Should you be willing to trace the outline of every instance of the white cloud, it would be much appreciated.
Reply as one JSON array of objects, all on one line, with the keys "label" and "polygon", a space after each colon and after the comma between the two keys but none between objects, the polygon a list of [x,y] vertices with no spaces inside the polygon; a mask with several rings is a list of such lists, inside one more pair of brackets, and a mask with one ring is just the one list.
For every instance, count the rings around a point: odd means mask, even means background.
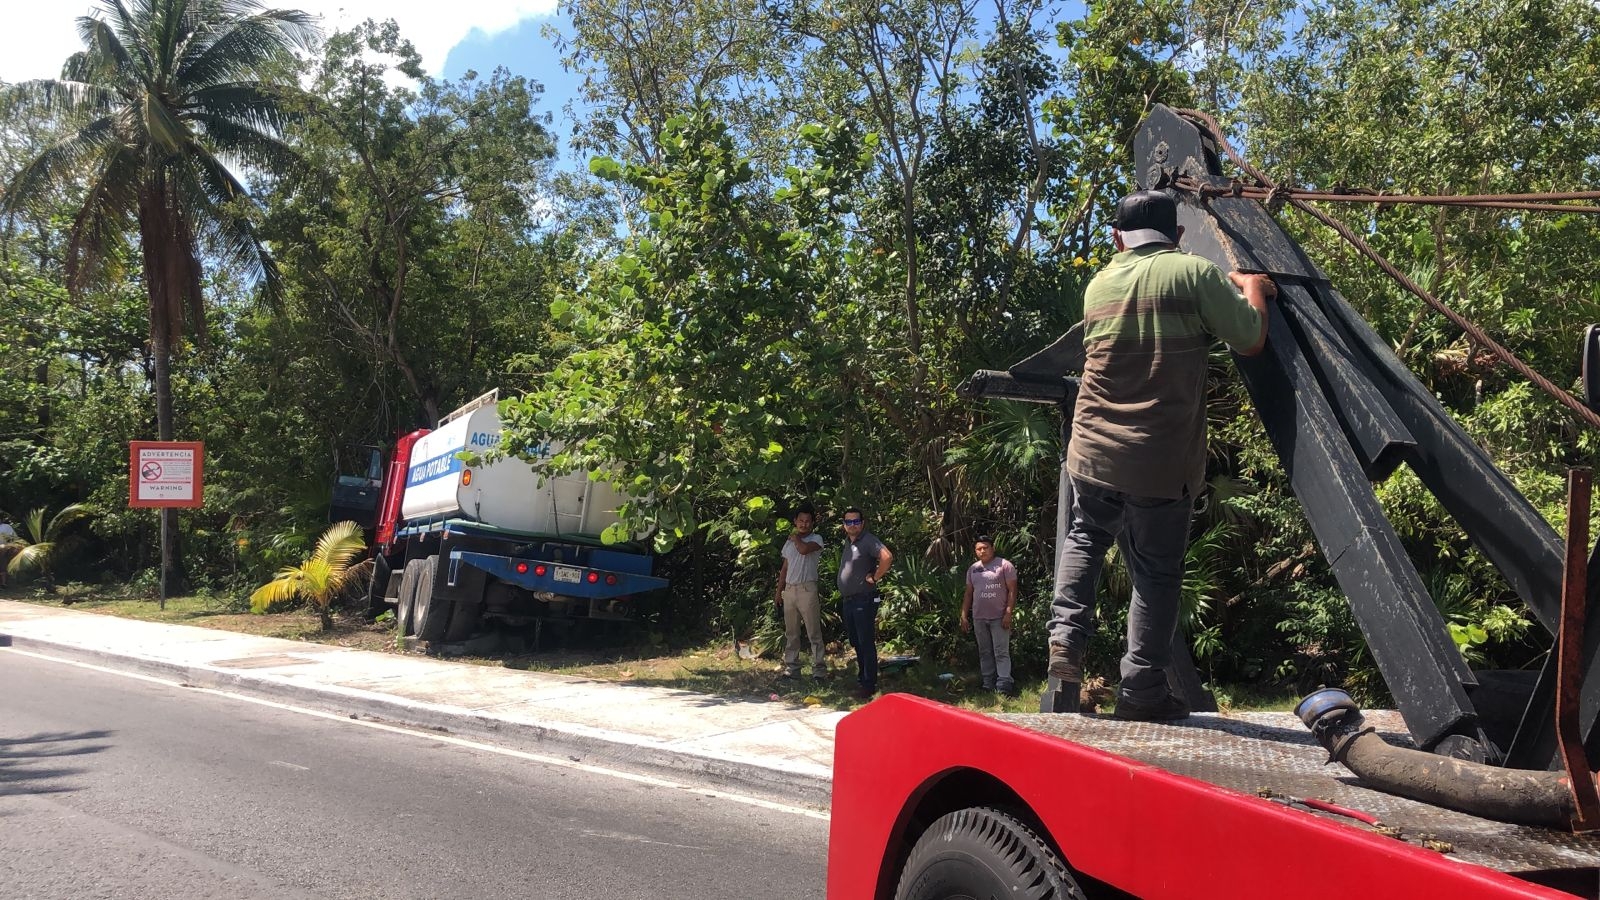
[{"label": "white cloud", "polygon": [[[322,27],[328,31],[351,27],[368,18],[379,20],[393,18],[399,23],[402,35],[414,43],[430,73],[438,75],[450,50],[476,28],[490,35],[510,29],[523,19],[554,14],[557,0],[459,0],[455,2],[425,0],[268,0],[267,5],[298,8],[322,17]],[[82,0],[0,0],[0,64],[0,82],[57,77],[64,59],[82,46],[77,36],[76,19],[95,6]]]}]

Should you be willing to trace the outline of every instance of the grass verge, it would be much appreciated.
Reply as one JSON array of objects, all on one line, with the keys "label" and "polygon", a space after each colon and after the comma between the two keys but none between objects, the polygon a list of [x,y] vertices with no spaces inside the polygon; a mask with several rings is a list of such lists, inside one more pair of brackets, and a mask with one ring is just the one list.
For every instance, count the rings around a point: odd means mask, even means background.
[{"label": "grass verge", "polygon": [[[855,696],[854,660],[847,645],[828,646],[829,677],[817,682],[808,672],[797,679],[782,679],[778,660],[743,658],[727,640],[680,648],[640,646],[577,647],[495,656],[461,657],[462,662],[576,676],[617,683],[668,688],[743,700],[776,702],[849,710],[865,702]],[[0,589],[0,598],[153,622],[188,625],[267,637],[304,641],[381,652],[398,652],[392,622],[372,623],[357,615],[336,615],[334,630],[323,633],[315,616],[305,609],[253,615],[239,601],[207,594],[170,597],[164,609],[152,598],[131,595],[130,591],[66,585],[53,595],[32,590]],[[977,712],[1037,713],[1044,679],[1019,680],[1016,696],[1003,696],[982,689],[977,671],[920,662],[903,668],[887,667],[880,675],[880,692],[907,692]],[[1224,686],[1217,694],[1221,708],[1233,711],[1291,710],[1299,697],[1250,687]],[[1091,682],[1088,690],[1109,699],[1102,683]]]}]

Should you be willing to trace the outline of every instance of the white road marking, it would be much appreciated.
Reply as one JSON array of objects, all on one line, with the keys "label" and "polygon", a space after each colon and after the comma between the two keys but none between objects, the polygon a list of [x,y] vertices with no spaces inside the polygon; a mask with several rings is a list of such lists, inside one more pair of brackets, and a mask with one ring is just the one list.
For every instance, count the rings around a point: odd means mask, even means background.
[{"label": "white road marking", "polygon": [[310,767],[300,765],[278,760],[271,760],[267,764],[294,770],[303,771],[309,771]]},{"label": "white road marking", "polygon": [[437,733],[351,717],[347,714],[336,714],[132,672],[127,672],[96,665],[8,647],[6,652],[165,686],[206,693],[225,698],[333,721],[424,739],[543,764],[736,803],[828,822],[830,815],[826,812],[767,800],[574,761],[564,758],[526,752]]}]

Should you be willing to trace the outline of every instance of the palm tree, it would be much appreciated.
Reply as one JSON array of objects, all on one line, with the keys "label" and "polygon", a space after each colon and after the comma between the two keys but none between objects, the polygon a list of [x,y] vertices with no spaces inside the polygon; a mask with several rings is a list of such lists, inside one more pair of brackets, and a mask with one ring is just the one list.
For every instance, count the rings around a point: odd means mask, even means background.
[{"label": "palm tree", "polygon": [[353,564],[367,546],[360,526],[348,520],[332,524],[319,539],[311,556],[299,566],[282,568],[273,579],[253,592],[250,599],[252,612],[263,613],[276,604],[299,599],[307,601],[317,611],[323,632],[332,629],[331,607],[333,600],[370,570],[370,561]]},{"label": "palm tree", "polygon": [[[267,9],[252,0],[102,0],[100,8],[77,20],[84,49],[66,60],[61,78],[22,82],[0,90],[0,115],[52,116],[66,124],[62,136],[21,168],[0,201],[0,213],[13,217],[24,204],[51,199],[63,188],[82,198],[68,235],[66,270],[69,289],[79,290],[107,276],[129,234],[137,231],[148,298],[158,439],[171,441],[175,433],[169,359],[188,327],[203,341],[205,330],[201,254],[262,278],[268,292],[277,290],[277,275],[245,211],[246,190],[228,165],[282,172],[294,156],[279,136],[287,117],[288,67],[295,49],[310,49],[318,32],[305,12]],[[163,508],[162,587],[173,584],[178,570],[176,511]]]},{"label": "palm tree", "polygon": [[63,508],[45,523],[46,509],[42,507],[33,510],[23,518],[21,533],[7,540],[7,548],[12,554],[7,567],[7,573],[15,577],[29,571],[37,572],[47,592],[55,592],[53,565],[63,533],[70,525],[93,514],[93,510],[82,504],[73,504]]}]

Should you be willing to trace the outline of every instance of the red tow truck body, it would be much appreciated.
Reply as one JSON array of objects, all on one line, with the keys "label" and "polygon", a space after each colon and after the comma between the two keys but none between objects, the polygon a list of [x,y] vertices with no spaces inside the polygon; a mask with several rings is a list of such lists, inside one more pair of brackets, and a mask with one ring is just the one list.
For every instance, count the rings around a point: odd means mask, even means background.
[{"label": "red tow truck body", "polygon": [[[1364,789],[1304,733],[1280,724],[1288,718],[1203,716],[1172,724],[1131,723],[1094,715],[982,715],[908,695],[890,694],[845,718],[838,727],[827,885],[829,900],[885,900],[896,897],[913,848],[935,820],[958,809],[998,809],[1027,825],[1065,862],[1086,897],[1203,898],[1357,898],[1596,898],[1600,867],[1600,838],[1494,822]],[[1295,801],[1312,797],[1381,821],[1379,826],[1307,808]],[[1404,727],[1394,716],[1379,729]],[[1014,896],[1061,896],[1018,890]]]}]

